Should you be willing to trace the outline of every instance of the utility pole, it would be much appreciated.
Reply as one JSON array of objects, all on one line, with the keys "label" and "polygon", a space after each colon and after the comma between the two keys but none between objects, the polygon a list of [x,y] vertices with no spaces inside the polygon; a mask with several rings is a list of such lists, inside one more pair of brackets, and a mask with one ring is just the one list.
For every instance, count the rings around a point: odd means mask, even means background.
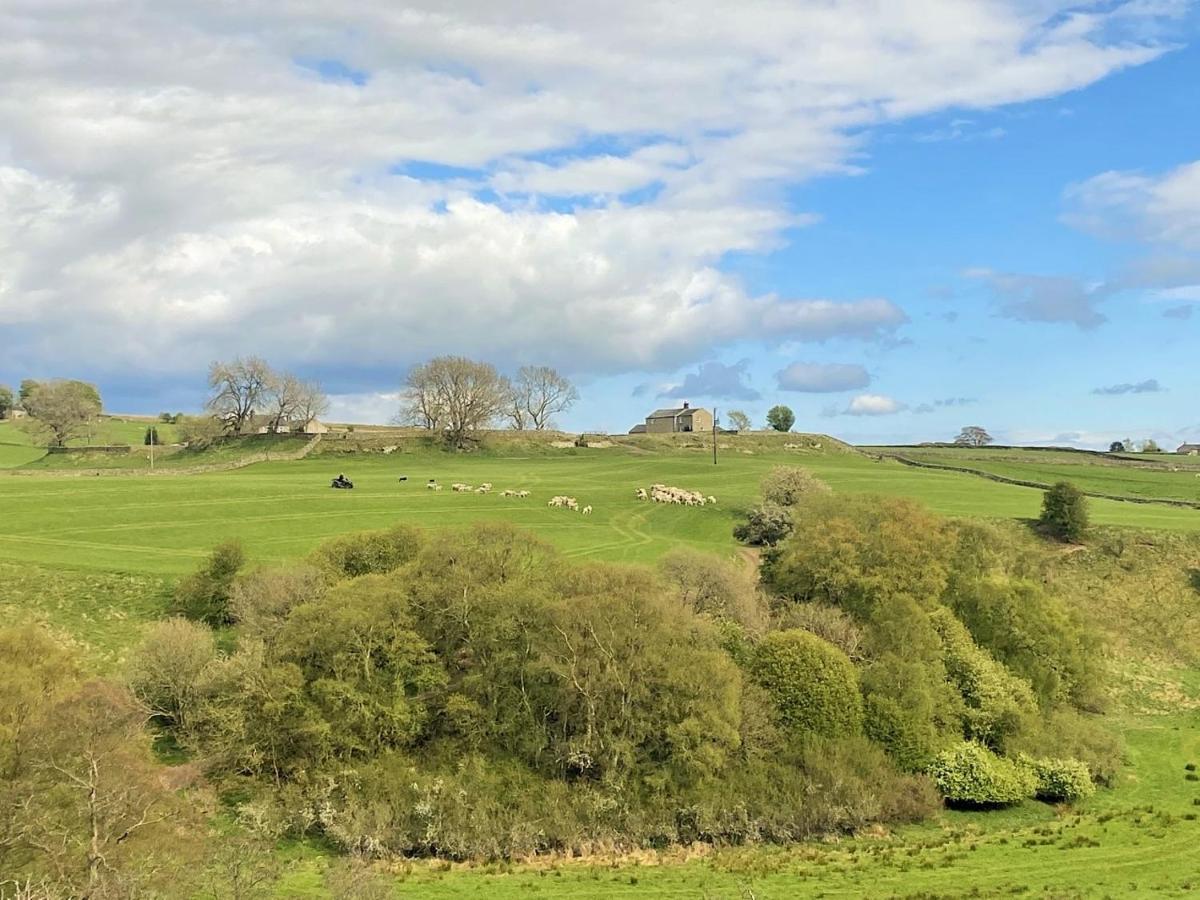
[{"label": "utility pole", "polygon": [[150,445],[150,467],[152,471],[154,469],[155,459],[154,449],[156,441],[156,429],[154,425],[151,425],[149,429]]},{"label": "utility pole", "polygon": [[714,406],[713,417],[713,430],[712,434],[713,442],[713,463],[715,467],[717,464],[717,455],[718,451],[717,442],[717,433],[718,410]]}]

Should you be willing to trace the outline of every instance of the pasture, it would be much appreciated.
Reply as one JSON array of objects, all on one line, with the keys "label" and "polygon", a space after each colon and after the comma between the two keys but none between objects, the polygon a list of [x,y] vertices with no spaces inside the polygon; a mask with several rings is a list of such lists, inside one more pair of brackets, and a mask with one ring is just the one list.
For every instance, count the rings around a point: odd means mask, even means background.
[{"label": "pasture", "polygon": [[[617,447],[514,457],[425,452],[313,456],[303,460],[255,464],[238,470],[190,476],[50,477],[31,474],[0,476],[0,560],[16,560],[48,566],[167,575],[188,572],[218,541],[240,537],[252,561],[271,562],[301,556],[329,536],[408,522],[435,527],[481,521],[509,521],[535,531],[572,556],[647,563],[678,543],[729,555],[737,550],[730,533],[739,510],[756,501],[758,482],[773,465],[804,465],[839,491],[913,497],[945,515],[1016,519],[1034,519],[1040,508],[1040,491],[988,481],[968,474],[917,469],[852,453],[786,452],[725,453],[717,467],[704,452],[682,450],[650,454]],[[1200,510],[1092,500],[1093,520],[1101,524],[1188,531],[1200,531]],[[638,502],[634,491],[657,481],[717,496],[717,506],[690,507]],[[595,509],[590,517],[545,506],[548,498],[568,494]],[[495,484],[494,494],[454,493],[449,486],[454,482]],[[328,480],[343,469],[357,484],[354,491],[331,491]],[[504,498],[499,493],[507,488],[531,491],[528,499]],[[430,477],[446,487],[441,493],[424,489]]]},{"label": "pasture", "polygon": [[[628,446],[527,451],[501,446],[486,453],[455,455],[431,451],[328,453],[200,475],[88,475],[86,462],[63,460],[74,472],[54,472],[19,456],[37,452],[18,442],[0,445],[16,461],[0,479],[0,618],[36,617],[76,643],[94,671],[117,672],[145,623],[165,613],[174,579],[195,568],[216,542],[240,537],[253,564],[298,558],[332,535],[408,522],[434,528],[480,521],[507,521],[529,528],[574,557],[648,563],[678,544],[727,555],[738,552],[730,532],[741,510],[756,501],[759,480],[773,465],[804,465],[838,491],[913,497],[946,515],[1025,520],[1037,516],[1042,492],[955,472],[914,468],[856,453],[789,450],[759,443],[725,451],[718,466],[698,447],[649,452]],[[1132,599],[1112,584],[1134,591],[1137,572],[1109,571],[1077,554],[1096,584],[1079,575],[1079,604],[1141,638],[1135,646],[1113,645],[1130,676],[1122,680],[1114,717],[1127,742],[1127,769],[1119,785],[1068,811],[1032,802],[998,813],[949,812],[926,824],[815,844],[646,854],[635,858],[542,861],[535,864],[454,865],[414,861],[381,873],[395,896],[464,897],[675,898],[931,896],[1189,896],[1200,886],[1200,784],[1187,779],[1186,765],[1200,762],[1197,675],[1193,669],[1137,668],[1132,660],[1155,656],[1145,645],[1172,628],[1187,644],[1174,656],[1191,658],[1190,613],[1150,595]],[[1045,458],[983,459],[1033,481],[1032,470],[1086,484],[1149,484],[1150,496],[1179,496],[1185,485],[1168,470],[1086,462],[1090,457]],[[1200,510],[1092,499],[1092,515],[1097,524],[1179,532],[1145,554],[1175,569],[1193,557],[1188,533],[1200,531]],[[274,897],[330,898],[324,875],[337,861],[320,845],[287,843],[276,854],[286,867]],[[634,491],[657,481],[717,496],[716,506],[690,507],[639,502]],[[591,516],[546,506],[559,493],[595,508]],[[1168,608],[1168,620],[1139,631],[1120,622]],[[492,494],[454,493],[450,484],[492,482]],[[328,481],[341,470],[356,482],[354,491],[332,491]],[[531,491],[529,499],[503,498],[504,489]],[[430,477],[445,486],[439,493],[424,487]],[[983,468],[980,459],[963,457],[963,465]],[[213,461],[234,459],[234,450],[224,450]],[[1128,554],[1110,565],[1131,567]]]},{"label": "pasture", "polygon": [[1161,500],[1166,499],[1200,503],[1200,458],[1165,454],[1101,456],[1068,452],[1005,448],[895,447],[877,450],[923,463],[975,470],[1007,478],[1050,484],[1063,480],[1071,481],[1083,490],[1091,493]]}]

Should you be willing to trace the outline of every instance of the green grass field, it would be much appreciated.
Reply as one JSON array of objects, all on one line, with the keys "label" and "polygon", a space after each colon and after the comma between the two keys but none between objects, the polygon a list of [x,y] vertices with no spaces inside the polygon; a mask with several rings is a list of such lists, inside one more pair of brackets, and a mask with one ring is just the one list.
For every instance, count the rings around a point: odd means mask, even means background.
[{"label": "green grass field", "polygon": [[[299,557],[330,535],[409,522],[436,528],[480,521],[510,521],[531,529],[573,556],[647,563],[680,543],[728,555],[738,551],[730,533],[739,509],[755,501],[760,478],[775,464],[804,464],[838,491],[910,496],[947,515],[1029,520],[1039,512],[1041,492],[958,473],[918,469],[847,452],[796,452],[757,444],[727,449],[717,467],[701,448],[651,452],[630,446],[528,452],[500,447],[481,454],[452,455],[438,452],[337,453],[199,475],[88,475],[86,463],[67,473],[19,461],[20,442],[0,443],[19,468],[0,476],[0,619],[37,618],[79,646],[96,671],[115,672],[146,622],[164,614],[174,579],[193,568],[222,539],[241,537],[253,563]],[[526,866],[456,866],[413,861],[387,873],[397,898],[521,897],[618,898],[962,897],[973,896],[1133,897],[1190,896],[1200,888],[1200,783],[1185,780],[1185,763],[1200,763],[1200,674],[1152,665],[1155,688],[1129,679],[1114,720],[1128,742],[1128,766],[1121,784],[1071,811],[1032,802],[1000,813],[946,813],[936,822],[897,831],[787,848],[748,848],[607,860],[543,862]],[[1186,533],[1200,531],[1200,510],[1092,500],[1093,519],[1103,524]],[[1005,462],[1026,479],[1032,469],[1068,468],[1072,480],[1130,478],[1167,497],[1177,490],[1172,472],[1029,456]],[[318,846],[288,845],[279,854],[287,863],[276,897],[327,898],[322,872],[335,861]],[[636,501],[634,489],[660,480],[718,497],[716,507],[665,506]],[[591,517],[546,507],[546,499],[561,492],[595,508]],[[450,492],[451,482],[493,482],[496,492],[486,496]],[[355,491],[333,491],[327,483],[340,470],[356,481]],[[212,454],[212,462],[229,461],[250,448],[228,448]],[[527,501],[498,496],[504,488],[531,490]],[[430,477],[446,486],[436,494],[423,486]]]},{"label": "green grass field", "polygon": [[885,449],[915,461],[979,470],[1007,478],[1051,484],[1063,480],[1071,481],[1083,490],[1094,493],[1138,498],[1183,500],[1200,503],[1200,458],[1156,454],[1148,458],[1120,457],[1102,458],[1088,455],[1034,450],[906,447]]},{"label": "green grass field", "polygon": [[[315,456],[301,461],[256,464],[239,470],[181,477],[41,477],[33,475],[0,476],[0,560],[19,560],[49,566],[175,575],[193,568],[214,544],[232,536],[242,539],[252,560],[267,562],[301,556],[330,535],[406,522],[439,527],[478,521],[509,520],[547,537],[570,555],[646,563],[678,543],[730,554],[736,549],[730,533],[738,509],[755,501],[758,481],[773,465],[803,463],[838,490],[914,497],[947,515],[1026,519],[1037,516],[1041,492],[949,472],[925,471],[856,454],[727,453],[716,468],[703,452],[633,454],[622,448],[512,458],[446,454],[434,452],[342,457]],[[1200,510],[1095,500],[1091,507],[1097,523],[1185,531],[1200,531]],[[717,496],[717,507],[664,506],[636,501],[633,490],[657,480]],[[588,517],[545,506],[554,494],[568,494],[595,508]],[[496,492],[486,496],[453,493],[448,486],[454,481],[494,483]],[[328,479],[343,468],[357,483],[354,491],[332,491]],[[531,490],[531,498],[519,500],[498,496],[504,488]],[[436,494],[423,487],[430,477],[447,487]]]}]

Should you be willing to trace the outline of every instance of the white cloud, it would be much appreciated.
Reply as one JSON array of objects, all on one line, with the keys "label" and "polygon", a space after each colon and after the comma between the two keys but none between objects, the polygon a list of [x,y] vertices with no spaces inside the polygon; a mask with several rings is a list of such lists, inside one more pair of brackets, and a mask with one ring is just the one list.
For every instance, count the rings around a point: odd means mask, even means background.
[{"label": "white cloud", "polygon": [[829,364],[794,362],[776,374],[778,386],[781,390],[814,393],[827,393],[851,390],[866,387],[870,382],[870,376],[863,366],[856,364]]},{"label": "white cloud", "polygon": [[907,407],[890,396],[875,394],[861,394],[852,398],[848,405],[844,408],[828,407],[823,411],[823,416],[830,417],[842,415],[861,417],[870,417],[891,415],[904,411]]},{"label": "white cloud", "polygon": [[[625,2],[600,6],[554,3],[267,3],[85,3],[78,0],[13,0],[0,15],[0,320],[21,328],[20,360],[41,369],[70,363],[98,370],[194,371],[215,356],[252,350],[289,365],[403,367],[417,357],[450,349],[507,362],[543,360],[578,372],[673,368],[732,340],[886,339],[907,319],[888,299],[803,299],[751,295],[719,266],[726,253],[770,251],[790,229],[815,220],[788,210],[781,187],[819,174],[856,172],[865,128],[952,108],[984,108],[1062,93],[1160,54],[1156,37],[1111,36],[1115,21],[1156,22],[1164,10],[1049,2],[1000,4],[978,0],[914,0],[878,5],[720,1],[694,8]],[[321,78],[322,60],[363,75]],[[654,191],[636,204],[618,198],[647,187]]]},{"label": "white cloud", "polygon": [[1069,223],[1107,237],[1129,237],[1149,243],[1188,250],[1200,250],[1200,159],[1156,176],[1137,172],[1112,171],[1100,174],[1068,189],[1066,196],[1069,208],[1064,217]]}]

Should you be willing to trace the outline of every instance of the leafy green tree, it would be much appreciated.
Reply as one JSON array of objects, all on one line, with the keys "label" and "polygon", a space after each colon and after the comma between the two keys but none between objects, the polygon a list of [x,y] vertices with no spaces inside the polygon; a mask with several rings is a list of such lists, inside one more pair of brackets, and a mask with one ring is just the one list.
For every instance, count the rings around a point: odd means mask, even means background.
[{"label": "leafy green tree", "polygon": [[1035,795],[1038,799],[1053,803],[1074,802],[1091,796],[1095,791],[1095,787],[1086,764],[1074,759],[1052,758],[1036,758],[1021,756],[1018,760],[1035,774],[1036,782]]},{"label": "leafy green tree", "polygon": [[334,580],[390,572],[414,558],[423,544],[423,533],[415,527],[401,525],[385,530],[359,533],[335,537],[321,544],[309,557],[311,564]]},{"label": "leafy green tree", "polygon": [[1162,451],[1156,441],[1149,438],[1142,442],[1141,451],[1143,453],[1158,453]]},{"label": "leafy green tree", "polygon": [[39,382],[33,379],[25,379],[20,382],[18,393],[18,398],[20,403],[23,407],[39,384]]},{"label": "leafy green tree", "polygon": [[955,443],[960,445],[974,447],[981,447],[992,443],[994,438],[982,427],[975,425],[971,425],[963,428],[955,439]]},{"label": "leafy green tree", "polygon": [[773,468],[761,482],[761,493],[765,502],[787,507],[794,506],[809,496],[817,494],[827,494],[831,492],[829,486],[804,468],[792,466],[778,466]]},{"label": "leafy green tree", "polygon": [[232,620],[230,605],[230,598],[235,577],[245,562],[244,552],[240,541],[232,540],[218,545],[201,568],[181,581],[175,591],[173,608],[176,613],[190,619],[218,627],[229,624]]},{"label": "leafy green tree", "polygon": [[1089,522],[1087,499],[1081,490],[1069,482],[1062,481],[1057,483],[1045,492],[1039,524],[1051,535],[1063,541],[1078,543],[1085,537]]},{"label": "leafy green tree", "polygon": [[1126,453],[1126,446],[1124,442],[1120,441],[1113,441],[1110,445],[1109,452],[1114,453]]},{"label": "leafy green tree", "polygon": [[792,513],[789,508],[772,503],[763,503],[748,510],[746,521],[734,526],[733,535],[736,540],[749,545],[770,547],[776,545],[791,533],[793,525]]},{"label": "leafy green tree", "polygon": [[778,594],[797,601],[817,601],[836,605],[861,618],[867,618],[876,604],[901,594],[931,605],[940,598],[947,584],[954,537],[945,522],[911,500],[891,497],[814,495],[805,503],[805,515],[796,520],[791,535],[779,545],[777,554],[763,564],[763,579]]},{"label": "leafy green tree", "polygon": [[90,422],[101,413],[102,407],[99,395],[94,386],[78,381],[55,380],[50,382],[36,383],[30,390],[27,397],[23,395],[22,404],[28,413],[35,429],[43,433],[54,447],[63,447],[70,440],[84,433]]},{"label": "leafy green tree", "polygon": [[766,416],[766,421],[769,427],[779,432],[789,432],[795,422],[795,416],[793,411],[789,407],[782,405],[776,405],[769,410]]},{"label": "leafy green tree", "polygon": [[929,616],[942,644],[944,665],[948,681],[957,688],[963,700],[962,717],[962,734],[969,739],[978,741],[993,749],[1003,750],[1014,736],[1031,727],[1037,716],[1036,702],[1029,682],[1012,673],[987,652],[976,645],[965,627],[948,609],[940,608]]},{"label": "leafy green tree", "polygon": [[272,652],[275,660],[296,665],[304,676],[306,696],[327,724],[333,750],[339,757],[371,756],[388,749],[409,746],[422,734],[446,677],[423,638],[415,631],[404,584],[375,574],[336,585],[318,600],[295,607],[280,632]]},{"label": "leafy green tree", "polygon": [[750,431],[752,427],[752,423],[750,418],[743,410],[730,410],[726,415],[732,429],[742,432]]},{"label": "leafy green tree", "polygon": [[156,426],[151,426],[146,429],[144,437],[144,445],[149,446],[153,445],[156,446],[161,445]]},{"label": "leafy green tree", "polygon": [[751,665],[751,672],[755,681],[769,693],[776,707],[781,725],[792,733],[834,737],[860,733],[862,725],[862,702],[856,672],[848,657],[834,646],[812,634],[801,630],[772,632],[759,643]]},{"label": "leafy green tree", "polygon": [[10,415],[14,405],[14,396],[12,391],[7,385],[0,385],[0,419],[6,419]]}]

